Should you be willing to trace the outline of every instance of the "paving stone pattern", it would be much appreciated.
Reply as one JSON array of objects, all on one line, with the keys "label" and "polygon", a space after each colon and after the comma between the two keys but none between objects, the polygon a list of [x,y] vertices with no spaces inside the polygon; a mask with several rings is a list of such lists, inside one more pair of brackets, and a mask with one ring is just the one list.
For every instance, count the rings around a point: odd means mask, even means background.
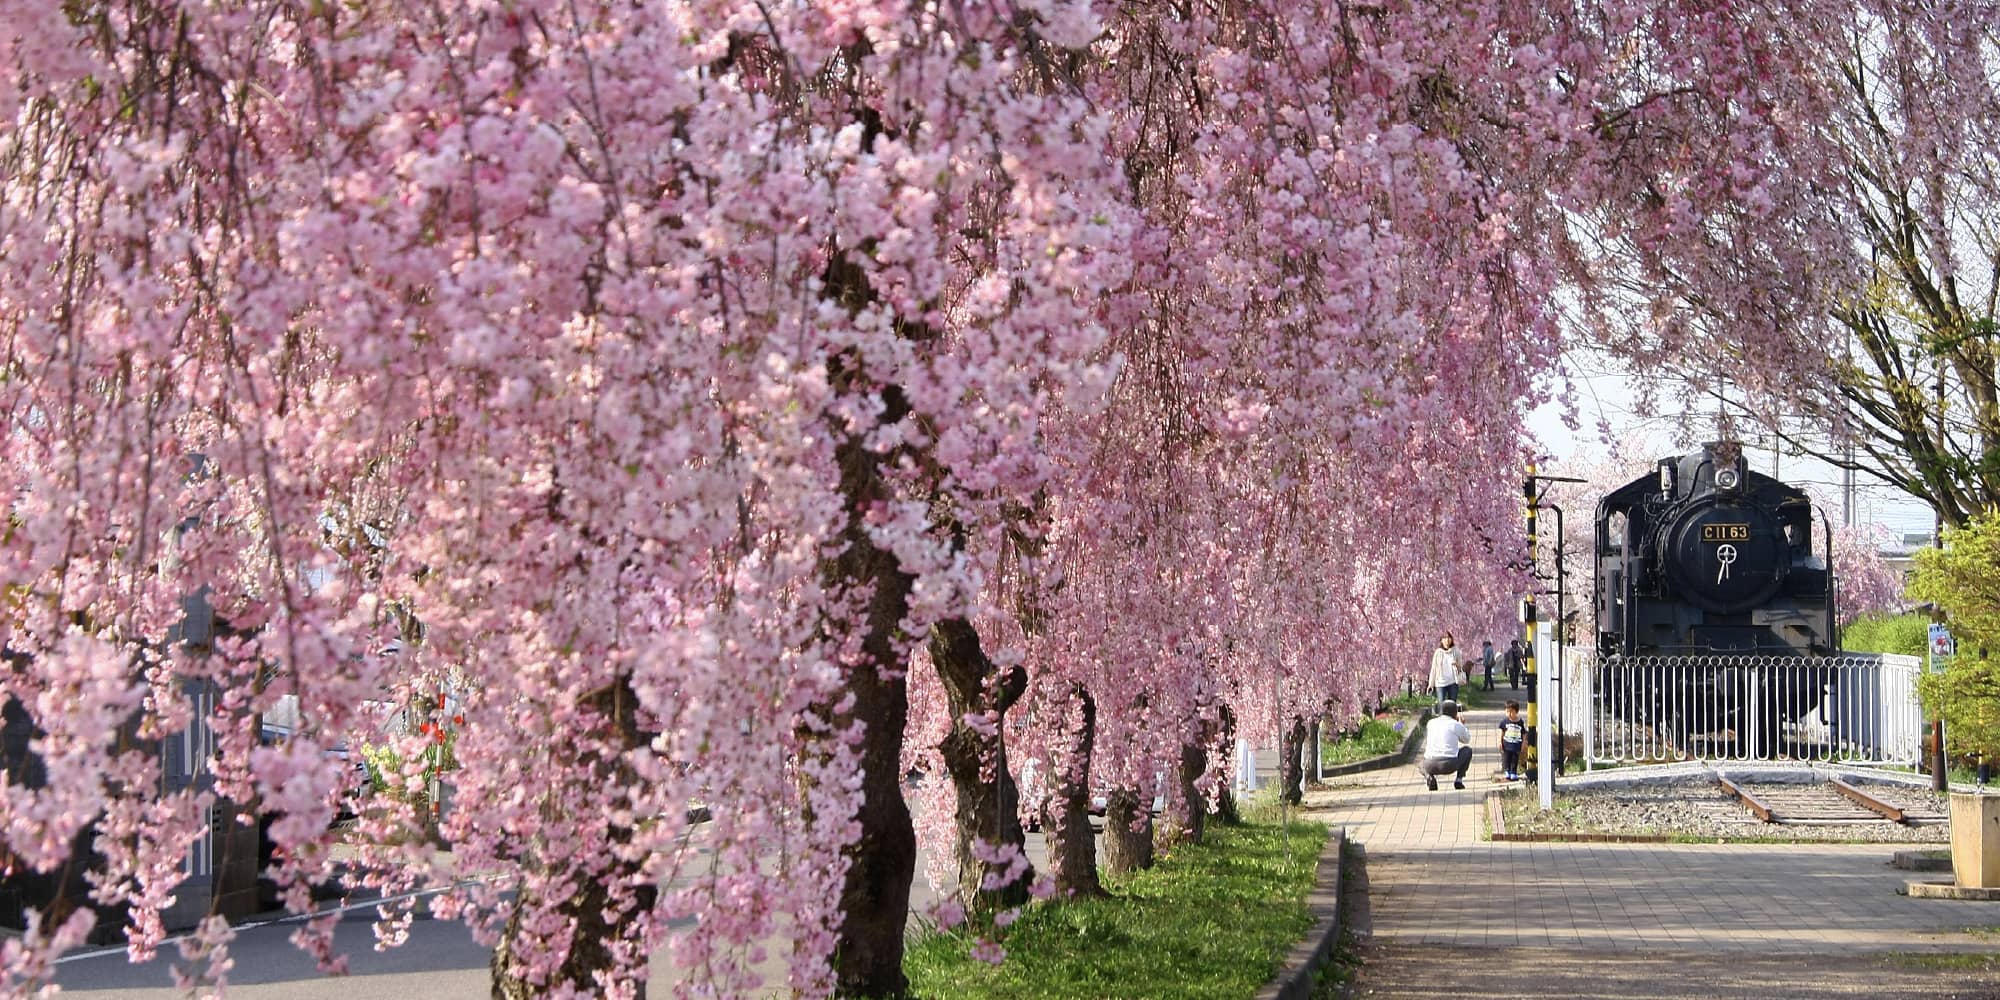
[{"label": "paving stone pattern", "polygon": [[1338,780],[1306,801],[1365,848],[1369,911],[1356,997],[1899,996],[2000,998],[2000,973],[1924,966],[1924,953],[2000,952],[2000,904],[1910,899],[1895,892],[1910,874],[1890,867],[1892,845],[1768,845],[1495,843],[1481,839],[1482,802],[1498,766],[1498,711],[1475,711],[1464,717],[1475,738],[1475,759],[1466,790],[1428,791],[1414,768],[1406,766]]},{"label": "paving stone pattern", "polygon": [[[1837,998],[1843,1000],[1970,1000],[1993,996],[1991,974],[1915,968],[1880,954],[1801,956],[1678,951],[1642,953],[1530,948],[1443,953],[1430,946],[1390,945],[1371,948],[1364,996],[1482,1000],[1521,997],[1550,997],[1565,1000],[1766,1000],[1770,998]],[[1459,966],[1470,966],[1468,975],[1452,971]],[[1440,970],[1440,958],[1447,955],[1448,968]]]}]

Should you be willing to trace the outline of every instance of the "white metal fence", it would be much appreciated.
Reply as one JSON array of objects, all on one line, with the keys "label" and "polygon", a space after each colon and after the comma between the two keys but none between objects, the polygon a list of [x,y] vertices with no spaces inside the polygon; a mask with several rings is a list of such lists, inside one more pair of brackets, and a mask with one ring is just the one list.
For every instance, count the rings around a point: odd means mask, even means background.
[{"label": "white metal fence", "polygon": [[1565,714],[1565,731],[1583,736],[1586,761],[1591,764],[1707,760],[1827,760],[1850,764],[1915,765],[1921,754],[1922,722],[1915,686],[1921,663],[1914,656],[1860,654],[1818,658],[1770,656],[1659,656],[1613,657],[1579,671],[1588,695]]}]

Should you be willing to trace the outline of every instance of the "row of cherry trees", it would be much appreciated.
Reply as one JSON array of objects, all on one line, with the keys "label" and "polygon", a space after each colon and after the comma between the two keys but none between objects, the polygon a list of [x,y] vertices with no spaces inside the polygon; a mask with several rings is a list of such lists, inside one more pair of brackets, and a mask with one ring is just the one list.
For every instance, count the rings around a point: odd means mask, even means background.
[{"label": "row of cherry trees", "polygon": [[[1145,822],[1135,803],[1165,793],[1179,836],[1194,836],[1230,733],[1271,744],[1301,715],[1354,708],[1414,672],[1440,627],[1495,627],[1518,585],[1518,423],[1568,336],[1641,358],[1707,350],[1739,359],[1745,389],[1780,391],[1810,353],[1817,317],[1864,269],[1825,203],[1843,184],[1812,131],[1843,94],[1792,51],[1880,33],[1938,108],[1990,98],[1979,5],[1817,0],[1769,3],[1022,3],[197,2],[5,0],[0,15],[0,333],[5,333],[6,691],[34,720],[46,784],[0,783],[5,850],[22,869],[58,871],[93,829],[98,900],[130,907],[135,958],[157,947],[185,845],[209,801],[274,814],[289,904],[335,870],[327,824],[350,776],[325,747],[425,738],[384,735],[376,706],[448,689],[462,713],[448,871],[401,811],[371,808],[351,834],[374,887],[456,886],[431,905],[496,943],[496,996],[637,993],[650,952],[668,946],[686,995],[740,995],[777,939],[800,993],[894,993],[920,824],[976,909],[1011,907],[1038,884],[1019,857],[1020,760],[1040,759],[1062,843],[1091,788],[1111,792],[1117,832]],[[216,689],[214,786],[163,793],[154,744],[191,724],[190,682]],[[32,988],[90,925],[59,913],[2,946],[7,990]],[[227,623],[211,648],[170,641],[194,593]],[[288,696],[303,709],[294,739],[261,747],[257,717]],[[1088,845],[1057,853],[1057,888],[1092,891]],[[182,951],[225,968],[228,928],[211,919]],[[297,937],[333,968],[331,917]],[[714,822],[691,829],[690,802],[714,803]]]}]

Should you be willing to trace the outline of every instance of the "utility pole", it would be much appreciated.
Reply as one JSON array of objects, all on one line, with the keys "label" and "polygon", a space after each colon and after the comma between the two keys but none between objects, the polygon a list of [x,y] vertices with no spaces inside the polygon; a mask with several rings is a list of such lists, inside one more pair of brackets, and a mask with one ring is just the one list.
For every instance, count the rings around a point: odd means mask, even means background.
[{"label": "utility pole", "polygon": [[[1934,749],[1932,786],[1935,791],[1944,792],[1948,790],[1949,764],[1944,723],[1941,714],[1933,720],[1933,733]],[[1943,464],[1946,445],[1946,435],[1943,410],[1944,402],[1944,366],[1940,358],[1935,383],[1935,405],[1938,439],[1936,451],[1939,463]],[[1942,505],[1934,504],[1934,525],[1933,546],[1942,550]],[[1939,468],[1939,481],[1943,480],[1946,470]],[[1942,620],[1942,608],[1933,612]]]},{"label": "utility pole", "polygon": [[1856,524],[1856,495],[1857,491],[1855,471],[1853,467],[1854,459],[1854,446],[1851,438],[1845,444],[1845,464],[1843,468],[1843,518],[1845,526],[1851,529]]}]

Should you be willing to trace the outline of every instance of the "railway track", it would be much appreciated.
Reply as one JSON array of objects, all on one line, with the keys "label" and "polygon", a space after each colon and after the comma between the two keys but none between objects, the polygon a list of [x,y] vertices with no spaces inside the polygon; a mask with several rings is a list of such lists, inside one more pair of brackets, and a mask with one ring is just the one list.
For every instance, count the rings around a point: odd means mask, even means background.
[{"label": "railway track", "polygon": [[1865,786],[1868,792],[1883,801],[1901,809],[1905,815],[1905,822],[1911,825],[1945,824],[1949,822],[1948,810],[1944,799],[1939,795],[1926,789],[1886,784],[1873,784]]},{"label": "railway track", "polygon": [[1850,826],[1892,823],[1909,826],[1945,822],[1943,807],[1932,796],[1890,785],[1852,782],[1840,777],[1802,781],[1775,781],[1717,773],[1717,781],[1757,819],[1765,823],[1800,826]]}]

